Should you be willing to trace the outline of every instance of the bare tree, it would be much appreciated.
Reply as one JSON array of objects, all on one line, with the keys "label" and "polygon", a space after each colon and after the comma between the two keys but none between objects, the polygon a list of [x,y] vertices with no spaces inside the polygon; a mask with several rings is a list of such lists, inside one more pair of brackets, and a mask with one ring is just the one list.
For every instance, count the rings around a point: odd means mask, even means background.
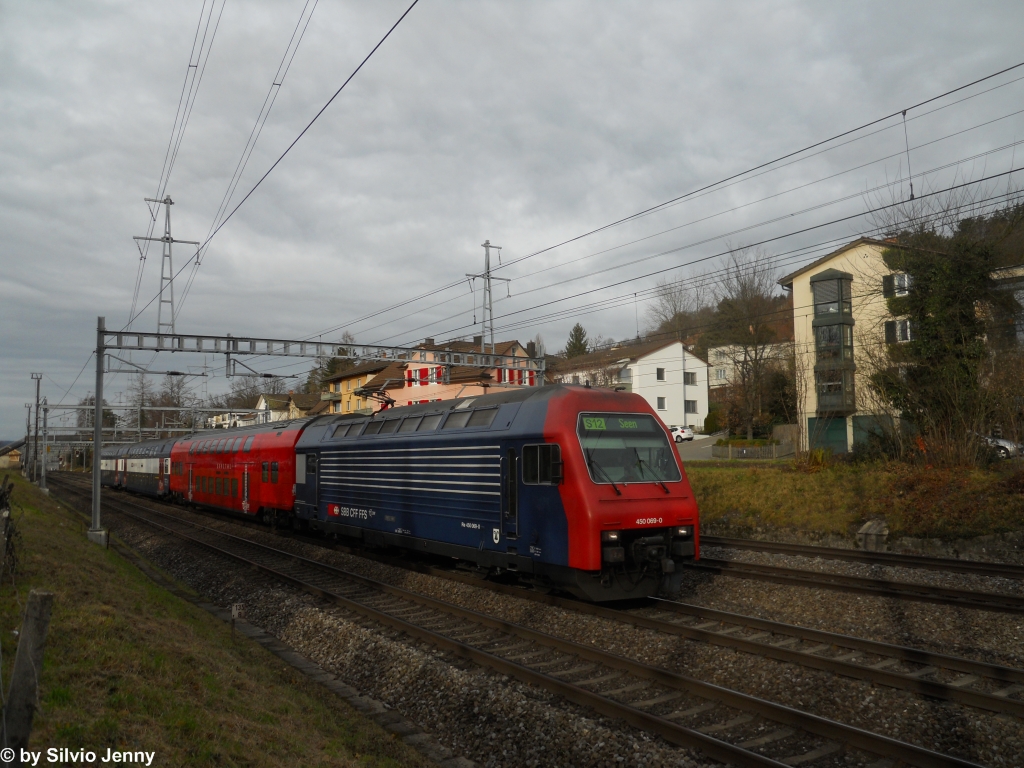
[{"label": "bare tree", "polygon": [[675,338],[681,341],[700,323],[697,318],[702,309],[707,308],[712,292],[709,280],[705,275],[699,274],[690,278],[677,277],[673,278],[665,277],[658,280],[655,291],[655,298],[646,311],[649,336],[653,333],[671,334]]},{"label": "bare tree", "polygon": [[784,299],[777,295],[777,271],[769,254],[764,250],[732,249],[713,292],[718,305],[719,326],[717,335],[723,344],[723,351],[733,370],[729,382],[729,400],[740,422],[745,426],[748,439],[752,439],[755,425],[761,421],[768,375],[783,364],[779,351],[779,328]]}]

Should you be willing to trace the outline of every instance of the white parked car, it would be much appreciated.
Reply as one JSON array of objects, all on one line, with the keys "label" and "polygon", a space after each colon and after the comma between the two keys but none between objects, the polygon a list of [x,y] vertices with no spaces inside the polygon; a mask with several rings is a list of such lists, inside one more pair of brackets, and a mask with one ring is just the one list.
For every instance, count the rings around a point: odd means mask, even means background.
[{"label": "white parked car", "polygon": [[1020,445],[1007,439],[997,438],[977,433],[972,432],[982,443],[992,449],[996,456],[1001,459],[1008,459],[1012,457],[1016,457],[1024,454],[1024,445]]},{"label": "white parked car", "polygon": [[675,442],[680,443],[684,441],[693,441],[694,437],[693,429],[685,426],[671,426],[669,428]]},{"label": "white parked car", "polygon": [[982,441],[992,449],[1000,459],[1006,459],[1020,455],[1020,446],[1012,441],[1004,439],[985,436],[981,436]]}]

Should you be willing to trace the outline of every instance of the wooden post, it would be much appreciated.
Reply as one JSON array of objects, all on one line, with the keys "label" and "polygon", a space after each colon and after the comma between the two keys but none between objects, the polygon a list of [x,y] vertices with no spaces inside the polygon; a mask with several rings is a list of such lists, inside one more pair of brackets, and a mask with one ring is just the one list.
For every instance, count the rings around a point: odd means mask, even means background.
[{"label": "wooden post", "polygon": [[53,593],[35,590],[31,590],[29,596],[14,663],[4,716],[4,721],[8,746],[19,753],[28,743],[38,699],[38,689],[42,668],[45,642],[52,609]]}]

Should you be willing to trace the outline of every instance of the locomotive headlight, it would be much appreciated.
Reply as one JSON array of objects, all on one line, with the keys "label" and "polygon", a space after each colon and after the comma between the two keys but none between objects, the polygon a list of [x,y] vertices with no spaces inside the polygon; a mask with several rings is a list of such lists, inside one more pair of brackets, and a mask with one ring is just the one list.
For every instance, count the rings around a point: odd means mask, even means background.
[{"label": "locomotive headlight", "polygon": [[601,534],[601,540],[606,543],[613,542],[618,542],[620,539],[620,531],[603,531]]},{"label": "locomotive headlight", "polygon": [[672,535],[676,537],[680,537],[684,538],[689,536],[691,533],[691,528],[684,526],[682,527],[678,527],[673,529]]}]

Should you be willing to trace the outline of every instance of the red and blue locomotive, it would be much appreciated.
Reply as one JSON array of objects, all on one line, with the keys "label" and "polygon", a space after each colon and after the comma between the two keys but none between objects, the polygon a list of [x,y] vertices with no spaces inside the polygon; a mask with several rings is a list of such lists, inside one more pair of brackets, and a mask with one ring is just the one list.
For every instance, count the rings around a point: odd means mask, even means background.
[{"label": "red and blue locomotive", "polygon": [[[213,438],[199,436],[174,442],[169,451],[168,474],[155,485],[180,500],[252,515],[288,517],[297,525],[366,542],[456,558],[491,573],[516,572],[522,580],[568,590],[595,602],[651,595],[678,563],[699,557],[698,510],[667,430],[643,398],[636,395],[576,386],[556,385],[537,388],[508,389],[492,394],[380,411],[372,416],[328,416],[226,431]],[[137,480],[124,486],[149,492]]]}]

